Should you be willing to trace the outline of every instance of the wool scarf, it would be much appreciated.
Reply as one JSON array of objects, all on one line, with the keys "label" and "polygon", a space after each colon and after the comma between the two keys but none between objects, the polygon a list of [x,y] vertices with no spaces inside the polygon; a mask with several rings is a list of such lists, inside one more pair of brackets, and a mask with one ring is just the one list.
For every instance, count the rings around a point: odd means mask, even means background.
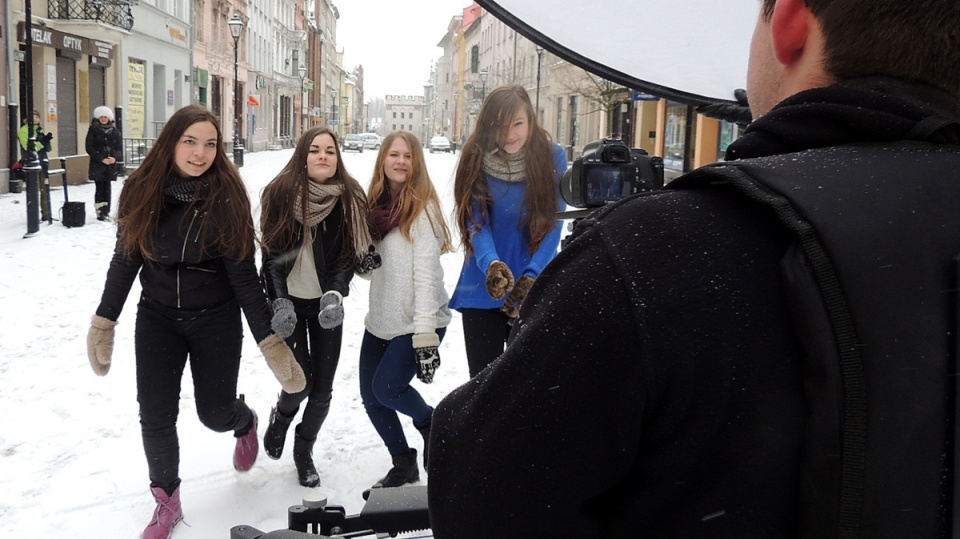
[{"label": "wool scarf", "polygon": [[168,179],[167,183],[164,189],[164,194],[183,202],[191,202],[196,194],[198,200],[202,200],[208,196],[210,186],[209,181],[205,175],[197,178],[185,178],[175,175]]},{"label": "wool scarf", "polygon": [[518,182],[526,179],[525,164],[525,150],[522,149],[513,154],[508,154],[499,148],[497,148],[492,151],[484,154],[482,168],[484,172],[494,177],[510,182]]},{"label": "wool scarf", "polygon": [[399,200],[399,196],[395,200],[387,202],[371,210],[371,215],[374,228],[374,237],[377,241],[381,241],[390,231],[399,226],[400,221]]},{"label": "wool scarf", "polygon": [[[323,221],[331,212],[343,193],[343,186],[339,184],[325,184],[309,181],[308,188],[308,198],[306,206],[306,213],[304,215],[301,191],[297,190],[293,206],[293,211],[295,219],[304,226],[304,245],[313,242],[313,227]],[[353,241],[353,258],[358,262],[373,244],[373,240],[370,234],[363,212],[364,203],[359,200],[350,200],[351,215],[345,215],[344,220]]]}]

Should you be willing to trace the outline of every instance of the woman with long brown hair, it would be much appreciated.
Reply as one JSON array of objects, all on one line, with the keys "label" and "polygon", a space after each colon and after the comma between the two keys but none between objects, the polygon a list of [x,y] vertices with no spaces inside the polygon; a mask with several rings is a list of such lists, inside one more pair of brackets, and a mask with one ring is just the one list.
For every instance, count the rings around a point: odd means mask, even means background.
[{"label": "woman with long brown hair", "polygon": [[297,392],[281,391],[264,436],[264,448],[269,458],[280,459],[288,430],[303,401],[307,401],[300,424],[295,429],[293,457],[300,485],[318,487],[320,479],[312,458],[312,451],[320,429],[329,411],[342,340],[343,298],[349,294],[349,284],[356,271],[369,271],[375,267],[370,250],[373,242],[368,229],[366,198],[361,186],[347,171],[342,161],[336,134],[326,126],[308,130],[300,139],[290,160],[278,175],[264,188],[261,198],[261,223],[264,281],[274,314],[272,322],[274,330],[286,339],[306,375],[306,387]]},{"label": "woman with long brown hair", "polygon": [[398,412],[410,417],[424,440],[424,468],[428,461],[427,448],[433,409],[410,384],[415,374],[423,383],[431,383],[440,360],[438,348],[451,318],[440,259],[441,254],[453,251],[449,232],[443,217],[438,196],[426,169],[422,146],[414,134],[406,131],[396,131],[385,137],[376,161],[368,195],[375,237],[384,266],[372,275],[369,296],[370,306],[365,321],[365,331],[360,352],[359,373],[361,398],[367,414],[391,455],[393,466],[372,488],[395,487],[419,480],[416,450],[409,447],[399,420]]},{"label": "woman with long brown hair", "polygon": [[552,143],[548,133],[538,125],[533,106],[525,89],[520,86],[504,86],[494,90],[486,97],[477,119],[477,127],[464,146],[455,176],[455,213],[466,258],[449,306],[461,312],[470,376],[474,376],[502,353],[513,322],[528,291],[542,270],[557,252],[562,226],[555,214],[565,208],[559,193],[559,181],[567,166],[566,154],[559,145]]},{"label": "woman with long brown hair", "polygon": [[88,356],[94,372],[103,377],[110,368],[114,339],[114,328],[135,278],[139,275],[142,290],[138,307],[135,332],[137,395],[143,442],[156,509],[142,536],[146,539],[166,538],[183,516],[180,502],[179,445],[176,426],[182,375],[189,360],[198,415],[204,425],[217,432],[233,431],[236,438],[233,463],[238,472],[251,469],[259,450],[256,413],[236,393],[243,335],[241,309],[268,364],[284,386],[295,392],[304,386],[304,377],[289,348],[271,329],[270,315],[255,267],[255,238],[249,198],[237,168],[224,157],[222,136],[216,117],[205,107],[191,105],[180,109],[169,119],[141,166],[126,179],[119,200],[117,217],[118,239],[102,297],[88,336]]}]

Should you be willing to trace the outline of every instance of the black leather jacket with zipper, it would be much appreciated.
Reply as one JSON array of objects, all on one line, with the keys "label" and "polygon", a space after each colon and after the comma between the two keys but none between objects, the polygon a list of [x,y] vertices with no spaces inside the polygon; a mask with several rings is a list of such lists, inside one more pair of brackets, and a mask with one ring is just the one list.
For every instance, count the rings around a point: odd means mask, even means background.
[{"label": "black leather jacket with zipper", "polygon": [[236,298],[244,313],[256,341],[260,342],[270,334],[270,313],[259,281],[254,256],[241,260],[233,260],[215,251],[203,252],[198,240],[204,226],[218,226],[208,220],[203,212],[171,197],[167,197],[158,223],[154,243],[155,261],[146,261],[139,252],[127,257],[118,242],[107,276],[107,280],[97,314],[115,321],[119,316],[134,279],[139,273],[143,297],[169,308],[189,310],[200,310],[221,305]]},{"label": "black leather jacket with zipper", "polygon": [[[328,216],[320,223],[313,228],[313,241],[312,246],[317,275],[321,288],[324,292],[333,290],[345,297],[349,294],[349,284],[354,274],[354,268],[345,269],[338,267],[341,253],[345,246],[342,230],[344,210],[342,202],[338,202]],[[302,224],[299,228],[294,246],[288,250],[263,251],[263,282],[267,295],[271,301],[278,298],[289,298],[287,278],[296,261],[304,240]]]}]

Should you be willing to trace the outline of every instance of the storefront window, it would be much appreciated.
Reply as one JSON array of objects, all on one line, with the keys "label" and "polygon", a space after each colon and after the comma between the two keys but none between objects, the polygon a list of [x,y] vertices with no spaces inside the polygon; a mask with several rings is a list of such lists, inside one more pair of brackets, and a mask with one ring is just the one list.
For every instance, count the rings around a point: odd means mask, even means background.
[{"label": "storefront window", "polygon": [[723,161],[725,158],[725,153],[728,146],[740,136],[740,130],[738,125],[734,123],[724,121],[720,121],[719,130],[717,154],[717,161]]},{"label": "storefront window", "polygon": [[679,103],[668,102],[667,106],[664,145],[664,164],[668,178],[675,176],[680,173],[687,171],[692,161],[692,151],[691,137],[695,129],[695,117],[689,105]]}]

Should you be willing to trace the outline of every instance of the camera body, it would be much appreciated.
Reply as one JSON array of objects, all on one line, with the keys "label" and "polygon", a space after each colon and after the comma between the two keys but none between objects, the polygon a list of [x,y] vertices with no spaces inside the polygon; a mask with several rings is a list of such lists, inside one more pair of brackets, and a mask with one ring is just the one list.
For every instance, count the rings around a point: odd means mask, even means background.
[{"label": "camera body", "polygon": [[604,139],[586,144],[583,153],[564,174],[561,180],[561,195],[568,205],[580,208],[596,208],[634,194],[661,188],[664,183],[664,173],[662,157],[651,156],[643,149],[627,147],[620,139]]}]

